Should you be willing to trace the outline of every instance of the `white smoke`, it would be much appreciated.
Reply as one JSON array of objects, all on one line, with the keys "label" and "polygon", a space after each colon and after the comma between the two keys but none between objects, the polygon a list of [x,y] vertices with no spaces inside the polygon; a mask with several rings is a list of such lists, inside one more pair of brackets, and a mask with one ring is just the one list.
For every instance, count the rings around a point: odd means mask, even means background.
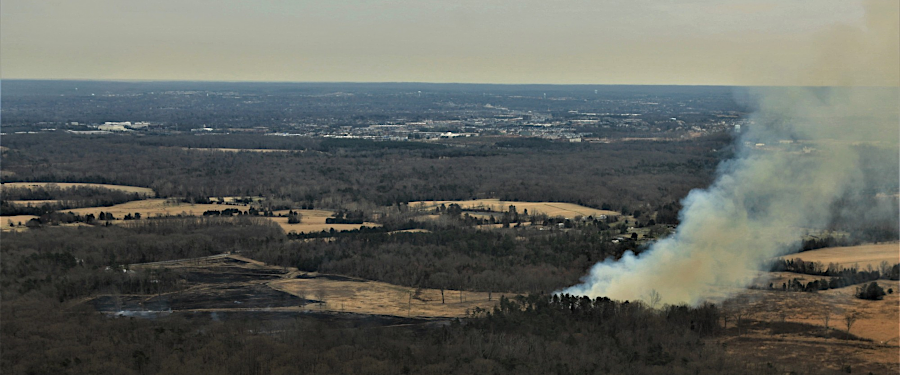
[{"label": "white smoke", "polygon": [[[836,219],[857,221],[857,227],[888,223],[896,229],[898,180],[900,176],[898,145],[900,138],[900,73],[900,25],[896,21],[900,6],[897,2],[866,1],[866,17],[860,27],[839,26],[820,34],[811,47],[822,51],[818,59],[804,64],[801,71],[811,76],[798,81],[844,85],[838,88],[799,88],[753,89],[743,93],[748,104],[755,107],[752,122],[737,140],[735,157],[720,164],[715,182],[707,189],[692,191],[682,202],[681,223],[673,235],[658,242],[641,254],[626,253],[620,260],[607,260],[594,266],[580,284],[561,291],[565,293],[626,300],[661,298],[662,303],[693,303],[724,298],[733,287],[746,287],[767,260],[797,248],[804,233],[825,228]],[[852,87],[857,84],[883,87]]]},{"label": "white smoke", "polygon": [[[654,290],[665,303],[696,303],[721,298],[728,287],[744,287],[765,262],[775,256],[797,249],[804,232],[825,228],[833,217],[832,204],[840,197],[872,194],[872,176],[864,176],[863,168],[876,171],[874,175],[895,178],[900,167],[896,161],[874,166],[860,164],[860,149],[890,150],[896,157],[900,125],[898,110],[900,91],[896,88],[784,88],[752,90],[749,95],[758,107],[752,119],[753,123],[738,139],[735,158],[721,163],[716,181],[707,189],[692,191],[682,202],[681,223],[673,235],[656,243],[648,250],[638,255],[628,252],[620,260],[609,260],[595,265],[581,283],[560,292],[569,294],[606,297],[623,300],[646,299]],[[875,184],[894,191],[880,193],[896,194],[896,184]]]}]

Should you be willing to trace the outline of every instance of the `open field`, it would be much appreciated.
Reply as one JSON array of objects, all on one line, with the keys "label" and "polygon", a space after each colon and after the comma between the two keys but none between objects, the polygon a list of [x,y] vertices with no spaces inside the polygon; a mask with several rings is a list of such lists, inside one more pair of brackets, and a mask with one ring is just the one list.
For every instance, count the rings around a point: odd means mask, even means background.
[{"label": "open field", "polygon": [[62,202],[59,200],[10,200],[6,202],[13,204],[23,206],[29,206],[27,205],[37,206],[47,204],[53,205]]},{"label": "open field", "polygon": [[[294,210],[302,215],[301,223],[295,224],[288,224],[288,217],[271,217],[269,219],[277,223],[287,233],[292,231],[298,233],[307,233],[327,231],[332,228],[336,231],[359,229],[361,226],[372,227],[377,227],[381,225],[377,223],[365,222],[362,224],[326,224],[326,219],[332,217],[334,213],[328,210]],[[283,210],[272,212],[276,215],[287,215],[289,210]]]},{"label": "open field", "polygon": [[[0,217],[0,228],[2,228],[2,231],[18,231],[27,230],[27,227],[24,226],[29,220],[37,218],[37,216],[31,215],[18,215],[14,216],[4,216]],[[10,221],[16,226],[12,228],[9,224]],[[20,222],[23,225],[19,226]]]},{"label": "open field", "polygon": [[900,263],[900,243],[892,242],[894,243],[874,244],[861,245],[859,246],[826,248],[820,249],[782,256],[783,259],[793,259],[798,258],[808,262],[819,262],[827,266],[830,263],[836,263],[846,268],[858,265],[860,269],[864,269],[869,265],[876,269],[884,260],[891,265]]},{"label": "open field", "polygon": [[[795,362],[802,358],[802,362],[839,371],[850,364],[854,373],[900,373],[900,299],[897,291],[900,286],[899,281],[879,280],[878,284],[886,290],[891,287],[895,292],[878,301],[857,299],[853,295],[857,286],[852,286],[813,293],[760,290],[745,290],[734,298],[731,307],[726,309],[731,315],[728,328],[731,336],[724,340],[727,344],[730,352],[750,354],[766,361],[788,363]],[[862,340],[848,339],[845,317],[852,314],[858,315],[849,332]],[[739,330],[735,326],[738,311],[746,323]],[[826,315],[829,319],[827,330],[825,326]]]},{"label": "open field", "polygon": [[419,289],[399,286],[385,283],[338,276],[311,273],[299,275],[297,278],[274,281],[268,284],[272,288],[306,299],[312,298],[322,302],[308,308],[327,311],[424,318],[461,317],[476,307],[491,308],[500,298],[499,294],[492,295],[490,301],[487,293],[450,290],[445,290],[442,303],[441,291],[433,289]]},{"label": "open field", "polygon": [[[230,208],[236,208],[242,211],[248,210],[250,205],[202,204],[193,204],[181,202],[172,202],[165,199],[148,199],[144,200],[133,201],[107,207],[91,207],[63,210],[63,212],[71,212],[81,215],[93,214],[98,217],[100,212],[112,213],[117,219],[121,219],[128,214],[140,213],[143,219],[156,216],[175,215],[182,214],[200,216],[206,211],[215,210],[221,211]],[[280,226],[287,232],[305,233],[327,231],[333,228],[337,231],[357,229],[361,226],[374,227],[380,226],[380,224],[369,222],[362,224],[325,224],[326,219],[332,217],[333,212],[326,210],[295,210],[303,215],[302,223],[296,224],[287,224],[288,217],[267,217]],[[22,215],[23,223],[34,216]],[[277,214],[287,214],[287,210],[274,212]],[[4,222],[8,218],[18,218],[16,217],[1,217]],[[121,223],[121,220],[115,220],[111,223]],[[15,223],[20,219],[13,219]]]},{"label": "open field", "polygon": [[502,201],[498,199],[481,199],[477,200],[455,201],[424,201],[410,202],[408,206],[413,207],[420,206],[426,208],[432,208],[442,205],[458,204],[463,209],[486,209],[495,212],[504,212],[508,210],[510,205],[515,206],[517,211],[522,215],[527,208],[529,214],[545,214],[551,217],[557,217],[574,218],[577,216],[592,216],[597,217],[601,215],[620,215],[620,213],[613,211],[596,209],[582,206],[570,203],[552,202],[524,202]]},{"label": "open field", "polygon": [[1,192],[3,187],[38,187],[50,185],[55,185],[61,188],[67,188],[75,186],[83,186],[109,189],[114,190],[119,190],[130,193],[134,193],[145,194],[149,196],[155,196],[155,193],[152,189],[148,188],[120,185],[99,184],[89,183],[72,183],[28,182],[10,182],[0,184],[0,190]]},{"label": "open field", "polygon": [[454,317],[461,317],[476,307],[491,308],[501,296],[495,293],[489,301],[487,293],[444,290],[445,303],[441,303],[441,290],[412,288],[342,276],[300,272],[293,268],[273,267],[238,255],[224,254],[208,257],[130,265],[132,269],[164,267],[180,273],[188,283],[187,288],[177,292],[146,295],[103,295],[88,301],[101,311],[114,312],[166,311],[179,312],[238,312],[273,311],[285,313],[324,312],[411,317],[426,319]]},{"label": "open field", "polygon": [[222,210],[230,207],[245,210],[250,207],[238,206],[233,206],[214,204],[193,204],[181,202],[171,202],[165,199],[148,199],[146,200],[133,201],[106,207],[89,207],[66,210],[62,212],[71,212],[82,215],[93,214],[97,217],[101,211],[103,212],[112,213],[115,217],[120,219],[128,214],[140,213],[144,218],[155,216],[176,215],[184,213],[190,215],[202,215],[204,211],[213,210]]}]

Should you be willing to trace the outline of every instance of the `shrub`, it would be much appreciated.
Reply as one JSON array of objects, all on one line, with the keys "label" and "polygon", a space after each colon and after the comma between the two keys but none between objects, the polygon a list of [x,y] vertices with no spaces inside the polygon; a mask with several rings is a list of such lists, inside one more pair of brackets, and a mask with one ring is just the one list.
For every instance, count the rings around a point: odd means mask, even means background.
[{"label": "shrub", "polygon": [[881,300],[886,293],[883,288],[878,285],[877,282],[872,282],[868,284],[864,284],[857,289],[856,297],[861,299],[876,300]]}]

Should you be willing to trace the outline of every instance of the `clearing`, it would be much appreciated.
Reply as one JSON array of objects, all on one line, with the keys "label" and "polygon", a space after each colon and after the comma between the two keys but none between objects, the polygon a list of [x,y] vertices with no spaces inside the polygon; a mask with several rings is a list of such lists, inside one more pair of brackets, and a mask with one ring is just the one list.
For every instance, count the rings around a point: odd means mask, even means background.
[{"label": "clearing", "polygon": [[615,211],[596,209],[570,203],[554,202],[534,202],[512,201],[502,201],[498,199],[479,199],[477,200],[453,201],[424,201],[410,202],[408,206],[412,207],[433,208],[442,205],[458,204],[463,210],[488,210],[492,212],[504,212],[508,211],[510,205],[515,206],[518,213],[522,215],[527,208],[529,214],[543,214],[553,217],[564,217],[570,219],[580,216],[585,217],[590,216],[598,217],[601,215],[613,216],[622,214]]},{"label": "clearing", "polygon": [[[201,216],[204,212],[213,210],[220,211],[230,208],[234,208],[244,211],[249,209],[249,204],[194,204],[182,202],[175,202],[164,199],[146,199],[148,200],[133,201],[107,207],[92,207],[64,210],[60,212],[71,212],[81,215],[93,214],[98,217],[100,212],[112,213],[117,219],[121,219],[128,214],[140,213],[143,219],[156,216],[177,215],[183,214],[193,216]],[[369,222],[361,224],[325,224],[326,219],[332,217],[334,213],[328,210],[293,210],[302,214],[302,222],[298,224],[288,224],[288,217],[264,217],[280,225],[286,233],[293,231],[299,233],[306,233],[327,231],[333,228],[337,231],[358,229],[362,226],[373,227],[381,226],[380,224]],[[288,210],[275,211],[274,214],[287,214]],[[125,221],[116,220],[112,223],[120,223]]]},{"label": "clearing", "polygon": [[443,291],[446,300],[442,303],[441,290],[409,288],[386,283],[335,275],[300,272],[296,268],[274,267],[236,254],[223,254],[207,257],[130,265],[131,270],[165,268],[178,272],[186,282],[186,288],[176,292],[141,295],[100,295],[87,301],[100,311],[122,314],[139,314],[143,312],[234,313],[278,312],[288,314],[311,313],[348,313],[422,319],[462,317],[477,307],[491,309],[502,295],[484,293],[450,290]]},{"label": "clearing", "polygon": [[10,182],[0,184],[0,190],[4,187],[26,187],[30,188],[45,187],[48,185],[54,185],[60,188],[66,188],[80,186],[102,188],[113,190],[119,190],[130,193],[135,193],[144,194],[148,196],[155,196],[155,193],[152,189],[148,188],[120,185],[99,184],[89,183],[71,183],[49,182]]},{"label": "clearing", "polygon": [[793,254],[786,255],[781,257],[783,259],[801,259],[807,262],[819,262],[826,266],[830,263],[835,263],[847,268],[857,265],[861,271],[870,265],[877,269],[881,263],[885,261],[890,265],[900,263],[900,243],[892,242],[893,243],[871,244],[847,247],[836,247],[819,249]]}]

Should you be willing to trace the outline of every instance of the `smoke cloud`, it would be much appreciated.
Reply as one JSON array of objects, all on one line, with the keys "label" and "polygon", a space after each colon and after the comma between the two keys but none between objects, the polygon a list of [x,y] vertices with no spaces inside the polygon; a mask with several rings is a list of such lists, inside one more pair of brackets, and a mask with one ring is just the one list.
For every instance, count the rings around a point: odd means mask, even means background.
[{"label": "smoke cloud", "polygon": [[682,201],[681,222],[674,234],[657,242],[640,254],[627,253],[619,260],[609,259],[594,266],[581,284],[565,289],[561,293],[628,300],[661,298],[660,302],[696,304],[726,298],[729,292],[748,285],[770,258],[798,250],[803,234],[836,226],[860,232],[875,228],[896,238],[898,230],[898,193],[900,182],[900,90],[898,81],[900,54],[896,42],[900,34],[895,16],[898,4],[893,2],[866,1],[865,26],[848,31],[846,24],[823,34],[811,47],[821,51],[819,60],[802,65],[804,74],[812,75],[816,82],[837,82],[844,87],[794,88],[754,88],[737,93],[738,98],[754,109],[750,124],[736,140],[735,157],[720,164],[713,184],[706,189],[693,191]]},{"label": "smoke cloud", "polygon": [[[681,223],[674,234],[657,242],[640,254],[626,253],[620,260],[609,260],[595,265],[581,284],[565,289],[561,293],[626,300],[645,299],[655,290],[662,302],[695,304],[724,297],[732,287],[746,287],[768,259],[798,249],[803,233],[826,228],[836,220],[854,220],[864,225],[897,221],[898,139],[900,135],[899,90],[895,88],[845,88],[802,88],[754,89],[744,94],[757,108],[745,132],[738,137],[735,157],[720,164],[715,182],[707,189],[692,191],[682,202]],[[835,213],[835,202],[853,202]]]}]

